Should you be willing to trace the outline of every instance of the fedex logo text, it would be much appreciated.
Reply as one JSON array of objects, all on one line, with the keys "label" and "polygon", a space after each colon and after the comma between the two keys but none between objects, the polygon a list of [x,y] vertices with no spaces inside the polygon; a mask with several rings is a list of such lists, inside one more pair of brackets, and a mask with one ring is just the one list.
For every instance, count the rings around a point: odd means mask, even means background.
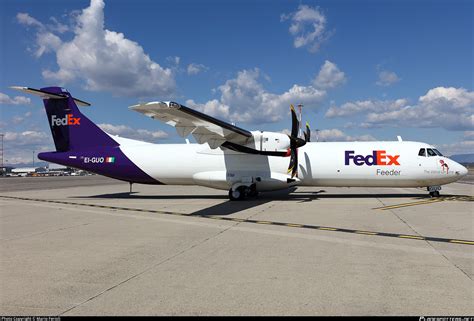
[{"label": "fedex logo text", "polygon": [[355,155],[355,151],[345,151],[345,165],[350,165],[351,159],[355,165],[359,166],[366,165],[370,166],[377,165],[400,165],[398,159],[401,155],[388,155],[385,150],[377,150],[370,154],[365,156],[361,155]]},{"label": "fedex logo text", "polygon": [[55,117],[57,116],[53,114],[51,120],[52,126],[59,126],[76,125],[80,125],[80,118],[78,117],[74,117],[73,114],[67,114],[66,117],[62,118]]}]

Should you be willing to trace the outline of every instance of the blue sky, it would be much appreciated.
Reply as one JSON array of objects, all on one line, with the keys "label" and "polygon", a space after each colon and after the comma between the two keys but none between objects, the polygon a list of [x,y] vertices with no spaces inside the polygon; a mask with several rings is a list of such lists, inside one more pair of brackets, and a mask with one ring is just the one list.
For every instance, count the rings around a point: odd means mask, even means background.
[{"label": "blue sky", "polygon": [[93,107],[82,111],[110,133],[160,143],[183,142],[173,129],[126,108],[139,102],[171,99],[249,129],[280,131],[289,128],[289,103],[303,102],[305,106],[303,118],[319,131],[319,140],[394,140],[398,134],[406,140],[422,141],[436,145],[447,154],[472,153],[474,149],[473,34],[473,3],[468,1],[158,1],[35,1],[6,1],[0,2],[0,70],[0,131],[5,134],[5,158],[11,163],[29,162],[32,151],[54,150],[41,100],[8,89],[9,85],[23,85],[37,88],[49,85],[63,85],[76,97],[92,103]]}]

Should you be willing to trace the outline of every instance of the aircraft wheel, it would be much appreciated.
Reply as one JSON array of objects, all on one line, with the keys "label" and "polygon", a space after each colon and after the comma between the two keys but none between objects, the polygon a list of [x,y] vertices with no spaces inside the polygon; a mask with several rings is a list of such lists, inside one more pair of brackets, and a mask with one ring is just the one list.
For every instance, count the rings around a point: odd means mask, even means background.
[{"label": "aircraft wheel", "polygon": [[233,192],[232,187],[229,191],[229,198],[231,201],[242,200],[245,198],[246,194],[246,187],[244,186],[240,186],[234,191]]},{"label": "aircraft wheel", "polygon": [[438,191],[433,191],[435,192],[431,192],[428,194],[432,197],[439,197],[440,196],[440,192]]}]

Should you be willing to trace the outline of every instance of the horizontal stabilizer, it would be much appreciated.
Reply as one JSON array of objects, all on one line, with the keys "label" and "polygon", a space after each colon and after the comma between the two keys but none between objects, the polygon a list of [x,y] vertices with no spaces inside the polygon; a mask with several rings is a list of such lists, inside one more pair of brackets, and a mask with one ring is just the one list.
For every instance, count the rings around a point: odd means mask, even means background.
[{"label": "horizontal stabilizer", "polygon": [[[19,86],[12,86],[9,88],[21,91],[25,93],[31,94],[39,96],[43,99],[64,99],[68,97],[65,95],[54,93],[47,92],[42,90],[32,88]],[[91,106],[91,104],[76,98],[72,97],[75,102],[78,106]]]}]

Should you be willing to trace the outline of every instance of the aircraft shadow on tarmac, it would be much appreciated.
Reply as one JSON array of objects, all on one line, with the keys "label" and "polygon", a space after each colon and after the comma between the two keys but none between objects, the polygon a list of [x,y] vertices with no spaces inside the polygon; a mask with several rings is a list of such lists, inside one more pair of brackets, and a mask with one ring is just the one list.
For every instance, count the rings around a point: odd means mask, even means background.
[{"label": "aircraft shadow on tarmac", "polygon": [[[343,194],[323,194],[327,191],[322,190],[311,192],[296,191],[296,187],[288,190],[272,192],[262,193],[256,198],[249,198],[244,201],[226,201],[197,211],[189,214],[195,216],[222,215],[229,215],[249,209],[274,201],[294,201],[302,203],[316,201],[320,199],[348,199],[371,198],[400,198],[431,199],[428,194]],[[227,195],[141,195],[137,192],[125,192],[121,193],[114,193],[86,196],[77,196],[73,198],[104,199],[133,199],[137,200],[141,199],[160,200],[197,199],[224,200],[228,198]],[[442,195],[447,197],[454,195]]]}]

